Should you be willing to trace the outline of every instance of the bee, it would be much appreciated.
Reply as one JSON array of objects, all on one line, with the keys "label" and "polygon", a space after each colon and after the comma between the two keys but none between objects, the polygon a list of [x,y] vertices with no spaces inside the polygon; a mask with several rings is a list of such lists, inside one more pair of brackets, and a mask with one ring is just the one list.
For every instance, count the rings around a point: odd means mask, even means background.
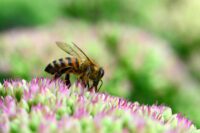
[{"label": "bee", "polygon": [[[73,74],[77,76],[78,77],[78,81],[81,81],[85,87],[91,88],[95,87],[95,91],[99,91],[103,83],[102,78],[104,75],[104,69],[98,65],[92,60],[91,60],[74,42],[72,46],[66,43],[62,42],[56,42],[57,46],[71,56],[63,58],[56,60],[55,60],[51,63],[48,64],[45,69],[46,72],[52,75],[54,75],[54,79],[58,79],[60,77],[64,74],[65,74],[65,82],[67,86],[70,86],[71,85],[70,80],[70,74]],[[101,81],[100,87],[98,88],[99,81]],[[90,81],[92,81],[92,86],[89,85]]]}]

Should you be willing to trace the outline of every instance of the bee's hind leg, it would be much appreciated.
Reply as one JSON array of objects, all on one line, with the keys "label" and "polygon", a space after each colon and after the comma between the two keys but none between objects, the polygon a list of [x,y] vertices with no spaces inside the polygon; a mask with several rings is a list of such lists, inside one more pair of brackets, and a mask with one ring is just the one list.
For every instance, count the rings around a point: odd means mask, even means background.
[{"label": "bee's hind leg", "polygon": [[68,87],[72,86],[71,85],[70,80],[70,76],[71,75],[67,74],[65,76],[65,82]]}]

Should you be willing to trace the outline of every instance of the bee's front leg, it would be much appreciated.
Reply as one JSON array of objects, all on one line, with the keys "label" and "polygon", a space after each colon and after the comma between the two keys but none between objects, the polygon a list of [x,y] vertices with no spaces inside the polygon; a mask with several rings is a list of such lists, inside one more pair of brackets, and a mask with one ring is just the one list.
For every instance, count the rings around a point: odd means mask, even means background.
[{"label": "bee's front leg", "polygon": [[93,84],[89,89],[89,91],[93,91],[93,89],[96,93],[98,91],[97,88],[98,82],[97,84],[94,80],[93,82]]}]

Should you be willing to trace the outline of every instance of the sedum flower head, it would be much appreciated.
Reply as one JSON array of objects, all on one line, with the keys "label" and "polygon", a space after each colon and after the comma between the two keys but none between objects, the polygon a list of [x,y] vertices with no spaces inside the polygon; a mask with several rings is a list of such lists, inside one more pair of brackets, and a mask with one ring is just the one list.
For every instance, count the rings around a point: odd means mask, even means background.
[{"label": "sedum flower head", "polygon": [[6,133],[9,132],[37,132],[42,133],[53,132],[90,133],[96,132],[101,133],[127,133],[131,132],[144,133],[159,133],[164,132],[166,133],[199,132],[194,125],[190,121],[179,114],[173,114],[170,108],[162,105],[160,106],[155,105],[149,106],[145,105],[141,105],[137,102],[130,102],[121,98],[102,93],[89,92],[86,88],[82,88],[80,84],[74,85],[70,88],[67,88],[63,82],[59,80],[55,81],[52,81],[48,79],[40,78],[36,78],[29,82],[24,80],[14,81],[5,81],[3,85],[0,85],[0,132]]}]

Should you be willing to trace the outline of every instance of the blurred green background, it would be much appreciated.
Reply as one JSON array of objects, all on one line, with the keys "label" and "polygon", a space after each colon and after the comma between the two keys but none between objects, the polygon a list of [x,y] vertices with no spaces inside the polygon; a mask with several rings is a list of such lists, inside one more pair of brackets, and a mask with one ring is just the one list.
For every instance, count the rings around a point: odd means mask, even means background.
[{"label": "blurred green background", "polygon": [[91,57],[104,67],[106,72],[104,79],[104,84],[101,91],[117,96],[123,97],[132,101],[138,101],[142,104],[161,104],[169,106],[173,109],[174,113],[180,112],[195,123],[199,129],[200,125],[200,28],[200,0],[154,0],[144,1],[128,0],[124,1],[120,0],[98,0],[94,1],[90,0],[50,0],[46,1],[36,0],[32,1],[28,0],[0,0],[0,81],[2,82],[7,79],[13,79],[21,78],[29,80],[34,77],[52,77],[43,71],[46,65],[53,60],[67,55],[55,46],[55,41],[75,42]]}]

